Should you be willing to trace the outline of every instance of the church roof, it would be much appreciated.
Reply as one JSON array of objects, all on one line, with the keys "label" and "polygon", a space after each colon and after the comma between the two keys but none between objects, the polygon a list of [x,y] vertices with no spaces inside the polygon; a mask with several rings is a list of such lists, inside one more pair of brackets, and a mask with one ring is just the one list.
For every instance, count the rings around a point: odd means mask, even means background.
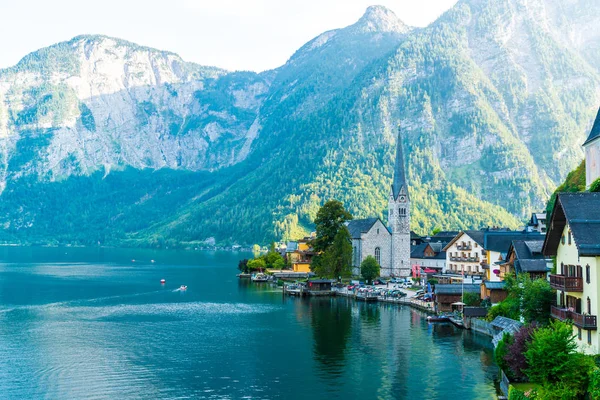
[{"label": "church roof", "polygon": [[584,146],[593,141],[596,139],[600,138],[600,108],[599,110],[589,135],[587,139],[584,143],[583,146]]},{"label": "church roof", "polygon": [[397,140],[397,148],[395,164],[393,180],[392,189],[392,194],[394,199],[397,199],[399,194],[403,187],[406,193],[408,193],[405,174],[404,161],[402,147],[402,142],[399,133]]},{"label": "church roof", "polygon": [[363,219],[352,220],[347,223],[347,227],[350,233],[352,239],[360,239],[362,233],[368,232],[371,228],[380,218],[367,218]]}]

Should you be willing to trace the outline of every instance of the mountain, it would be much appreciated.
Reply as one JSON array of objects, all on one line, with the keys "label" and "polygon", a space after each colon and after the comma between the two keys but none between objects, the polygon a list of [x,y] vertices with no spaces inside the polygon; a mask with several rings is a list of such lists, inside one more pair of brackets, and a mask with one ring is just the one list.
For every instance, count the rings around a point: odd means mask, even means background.
[{"label": "mountain", "polygon": [[326,199],[339,198],[356,217],[384,216],[391,179],[396,138],[400,126],[413,205],[413,229],[426,234],[435,227],[452,229],[499,225],[517,227],[529,212],[541,209],[553,189],[582,158],[581,146],[600,99],[600,74],[597,50],[600,46],[600,14],[590,0],[462,0],[427,28],[410,28],[383,6],[369,7],[363,17],[352,26],[323,33],[303,46],[282,67],[261,73],[233,72],[187,63],[177,55],[102,36],[82,36],[30,54],[12,68],[0,71],[0,219],[3,228],[0,239],[9,242],[177,246],[207,243],[263,243],[279,237],[296,237],[309,231],[318,208]]}]

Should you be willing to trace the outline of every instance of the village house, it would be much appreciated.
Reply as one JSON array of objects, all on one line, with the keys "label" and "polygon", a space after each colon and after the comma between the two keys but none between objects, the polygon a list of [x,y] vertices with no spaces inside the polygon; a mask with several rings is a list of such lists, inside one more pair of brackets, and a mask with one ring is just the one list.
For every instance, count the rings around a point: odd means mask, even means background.
[{"label": "village house", "polygon": [[501,282],[499,265],[503,263],[506,258],[506,252],[513,240],[539,240],[545,237],[538,232],[518,231],[495,228],[487,228],[482,230],[461,231],[444,249],[446,253],[446,268],[445,272],[475,276],[480,276],[483,280]]},{"label": "village house", "polygon": [[500,266],[500,277],[503,281],[507,274],[516,274],[514,275],[526,274],[532,279],[547,279],[548,274],[552,267],[552,260],[545,257],[541,251],[545,240],[513,240],[509,248],[506,259]]},{"label": "village house", "polygon": [[446,253],[446,268],[444,272],[448,272],[456,274],[473,275],[478,275],[483,276],[484,272],[481,265],[484,256],[483,241],[483,231],[460,231],[443,249]]},{"label": "village house", "polygon": [[530,231],[536,231],[540,233],[545,233],[547,228],[546,225],[546,213],[532,213],[530,220],[527,225],[526,229]]},{"label": "village house", "polygon": [[597,317],[600,306],[599,296],[600,288],[600,193],[591,193],[562,193],[558,194],[552,214],[546,239],[543,246],[543,254],[547,257],[556,257],[556,273],[550,275],[550,285],[557,290],[557,306],[551,306],[551,317],[561,320],[571,320],[580,351],[590,354],[597,354],[600,350],[600,339],[597,332]]},{"label": "village house", "polygon": [[414,271],[428,271],[424,273],[440,273],[444,269],[446,262],[446,254],[443,250],[444,245],[440,242],[433,243],[429,242],[422,242],[424,243],[413,245],[411,247],[411,256],[410,260],[413,270],[413,277],[414,275]]},{"label": "village house", "polygon": [[291,264],[293,272],[303,272],[307,273],[311,271],[310,268],[311,263],[314,253],[310,246],[311,237],[306,237],[300,240],[288,242],[286,250],[286,259]]}]

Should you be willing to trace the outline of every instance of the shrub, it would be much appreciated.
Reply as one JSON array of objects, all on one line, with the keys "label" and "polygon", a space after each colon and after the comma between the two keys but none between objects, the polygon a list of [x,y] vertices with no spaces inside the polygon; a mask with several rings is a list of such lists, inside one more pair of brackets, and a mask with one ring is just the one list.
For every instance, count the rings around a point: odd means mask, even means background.
[{"label": "shrub", "polygon": [[591,371],[589,376],[590,380],[588,388],[588,394],[591,400],[600,400],[600,369],[596,368]]},{"label": "shrub", "polygon": [[530,325],[522,327],[519,331],[514,334],[512,343],[507,346],[507,353],[504,358],[514,378],[518,380],[526,380],[527,377],[524,371],[527,369],[528,365],[525,356],[525,352],[529,343],[531,342],[533,333],[537,327],[534,323]]},{"label": "shrub", "polygon": [[600,177],[593,182],[591,183],[590,188],[590,192],[600,192]]},{"label": "shrub", "polygon": [[499,368],[503,370],[509,379],[513,378],[512,373],[505,359],[508,353],[508,346],[513,343],[513,337],[509,334],[505,332],[502,338],[498,343],[494,352],[494,357],[497,364]]}]

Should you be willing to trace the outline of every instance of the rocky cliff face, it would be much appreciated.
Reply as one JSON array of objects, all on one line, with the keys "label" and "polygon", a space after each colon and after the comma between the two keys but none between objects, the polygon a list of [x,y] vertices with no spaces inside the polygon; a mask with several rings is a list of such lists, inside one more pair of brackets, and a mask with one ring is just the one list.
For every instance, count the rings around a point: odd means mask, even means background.
[{"label": "rocky cliff face", "polygon": [[63,179],[73,174],[89,174],[100,169],[107,172],[127,166],[138,168],[166,168],[194,170],[213,170],[239,162],[248,155],[246,148],[256,134],[258,109],[269,87],[266,80],[253,73],[228,73],[223,70],[186,63],[177,55],[135,45],[121,40],[99,36],[82,36],[26,56],[17,66],[0,72],[0,139],[4,157],[0,160],[1,180],[14,179],[26,174],[35,174],[44,179]]},{"label": "rocky cliff face", "polygon": [[[529,212],[541,209],[551,190],[582,157],[580,146],[597,108],[600,91],[599,49],[600,45],[600,14],[590,0],[462,0],[427,28],[411,29],[384,7],[371,7],[355,25],[321,34],[297,51],[283,67],[262,73],[230,72],[184,62],[178,56],[106,37],[83,36],[28,55],[17,66],[0,72],[0,182],[3,189],[0,221],[13,237],[45,238],[55,215],[72,215],[78,226],[102,226],[101,242],[131,240],[136,243],[195,242],[213,238],[219,243],[268,241],[276,237],[296,237],[308,231],[319,205],[329,198],[341,199],[357,217],[383,215],[392,172],[395,143],[399,126],[408,161],[407,169],[413,204],[413,229],[426,234],[433,228],[477,228],[487,225],[517,225]],[[44,199],[55,196],[78,200],[81,186],[99,194],[89,201],[96,206],[60,204],[50,215]],[[120,199],[114,206],[105,206],[101,192]],[[135,178],[135,190],[122,191]],[[94,232],[76,238],[85,243]],[[145,175],[160,169],[161,175]],[[66,230],[65,241],[74,237]]]}]

